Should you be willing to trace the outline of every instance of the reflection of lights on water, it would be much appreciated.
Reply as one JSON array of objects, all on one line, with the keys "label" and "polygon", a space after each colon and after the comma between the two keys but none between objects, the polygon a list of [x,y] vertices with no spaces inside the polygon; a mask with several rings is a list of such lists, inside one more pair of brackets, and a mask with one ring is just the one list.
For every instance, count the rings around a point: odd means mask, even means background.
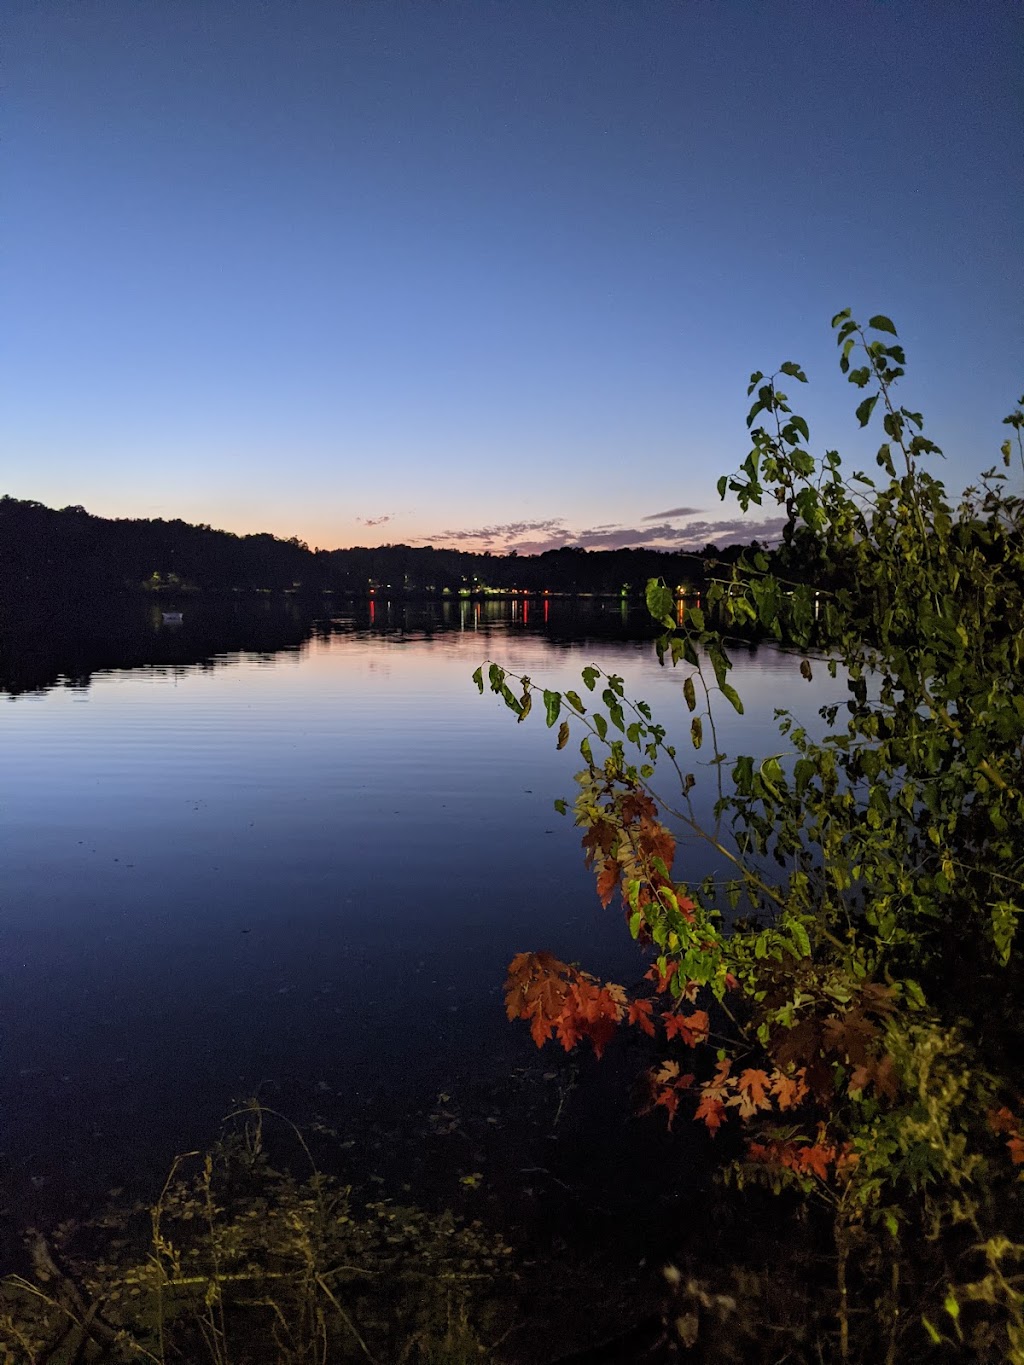
[{"label": "reflection of lights on water", "polygon": [[375,621],[376,607],[376,603],[372,596],[371,597],[369,603],[369,616],[370,622],[372,625]]},{"label": "reflection of lights on water", "polygon": [[545,594],[543,616],[544,623],[547,623],[549,618],[549,611],[550,603],[547,594]]},{"label": "reflection of lights on water", "polygon": [[524,625],[528,623],[529,615],[529,599],[524,597],[523,604],[523,623]]}]

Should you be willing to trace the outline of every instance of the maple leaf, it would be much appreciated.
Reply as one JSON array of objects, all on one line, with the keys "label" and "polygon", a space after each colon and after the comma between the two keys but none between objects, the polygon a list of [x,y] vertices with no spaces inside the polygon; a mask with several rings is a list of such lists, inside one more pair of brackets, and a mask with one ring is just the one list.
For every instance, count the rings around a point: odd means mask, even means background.
[{"label": "maple leaf", "polygon": [[667,1126],[671,1130],[681,1097],[678,1091],[673,1087],[668,1087],[656,1093],[654,1101],[655,1105],[665,1107],[668,1114]]},{"label": "maple leaf", "polygon": [[693,1047],[707,1039],[709,1028],[709,1016],[705,1010],[697,1010],[688,1016],[680,1013],[666,1012],[662,1016],[668,1038],[679,1037],[685,1045]]},{"label": "maple leaf", "polygon": [[629,1006],[628,1013],[628,1024],[639,1026],[644,1033],[651,1037],[655,1037],[655,1027],[651,1018],[651,1013],[653,1009],[653,1001],[642,999],[633,1001]]},{"label": "maple leaf", "polygon": [[726,1116],[725,1105],[719,1095],[705,1091],[702,1095],[695,1113],[695,1120],[702,1120],[706,1125],[712,1136],[716,1135],[718,1129],[722,1124]]},{"label": "maple leaf", "polygon": [[995,1133],[1015,1133],[1018,1128],[1018,1122],[1010,1110],[1004,1106],[997,1110],[990,1111],[987,1116],[990,1129]]},{"label": "maple leaf", "polygon": [[640,820],[646,817],[651,820],[655,820],[657,815],[657,808],[653,799],[643,791],[635,790],[623,797],[620,808],[624,819],[628,824]]},{"label": "maple leaf", "polygon": [[816,1143],[798,1148],[795,1159],[796,1163],[794,1167],[799,1173],[813,1175],[824,1181],[828,1176],[828,1166],[835,1158],[835,1148]]},{"label": "maple leaf", "polygon": [[661,822],[646,817],[641,819],[637,835],[638,852],[647,862],[660,861],[667,872],[671,867],[674,860],[676,843],[674,838]]},{"label": "maple leaf", "polygon": [[752,1116],[760,1109],[771,1109],[771,1100],[768,1093],[771,1078],[763,1070],[747,1069],[739,1075],[737,1082],[737,1094],[727,1102],[731,1105],[739,1105],[740,1118],[746,1119]]},{"label": "maple leaf", "polygon": [[666,964],[666,970],[663,975],[658,967],[657,962],[653,964],[645,974],[646,979],[656,982],[656,989],[659,994],[665,993],[673,976],[678,972],[678,962],[673,961]]},{"label": "maple leaf", "polygon": [[1013,1165],[1024,1164],[1024,1135],[1021,1130],[1021,1122],[1006,1106],[990,1111],[987,1116],[990,1128],[994,1133],[1007,1135],[1006,1145]]},{"label": "maple leaf", "polygon": [[619,885],[621,874],[620,864],[614,858],[609,858],[604,861],[597,879],[597,893],[603,907],[607,907]]},{"label": "maple leaf", "polygon": [[604,1048],[614,1034],[616,1027],[624,1012],[623,1007],[608,990],[595,984],[581,973],[571,988],[571,1004],[575,1011],[581,1033],[589,1039],[598,1058],[602,1055]]},{"label": "maple leaf", "polygon": [[773,1072],[771,1089],[775,1096],[779,1110],[783,1111],[797,1106],[807,1094],[807,1089],[801,1068],[791,1077],[778,1070]]},{"label": "maple leaf", "polygon": [[555,1034],[566,1052],[571,1051],[582,1039],[584,1035],[579,1026],[579,1019],[573,1012],[563,1011],[555,1025]]},{"label": "maple leaf", "polygon": [[679,1076],[679,1063],[673,1060],[666,1060],[661,1065],[657,1072],[653,1074],[654,1083],[663,1084],[673,1083]]}]

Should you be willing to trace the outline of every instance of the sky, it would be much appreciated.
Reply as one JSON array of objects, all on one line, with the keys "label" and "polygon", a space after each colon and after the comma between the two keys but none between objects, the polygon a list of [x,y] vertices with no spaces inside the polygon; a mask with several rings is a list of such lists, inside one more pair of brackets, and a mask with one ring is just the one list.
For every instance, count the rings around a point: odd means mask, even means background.
[{"label": "sky", "polygon": [[829,320],[840,308],[892,316],[909,355],[903,397],[946,453],[939,473],[956,492],[997,461],[1003,419],[1024,389],[1024,9],[994,0],[777,0],[6,0],[0,105],[0,492],[106,516],[180,517],[242,533],[268,531],[326,548],[401,542],[532,553],[561,544],[682,546],[771,534],[717,499],[715,481],[745,458],[748,375],[796,359],[812,382],[787,389],[810,423],[813,449],[838,449],[855,469],[871,466],[880,435],[856,426],[857,393],[839,375]]}]

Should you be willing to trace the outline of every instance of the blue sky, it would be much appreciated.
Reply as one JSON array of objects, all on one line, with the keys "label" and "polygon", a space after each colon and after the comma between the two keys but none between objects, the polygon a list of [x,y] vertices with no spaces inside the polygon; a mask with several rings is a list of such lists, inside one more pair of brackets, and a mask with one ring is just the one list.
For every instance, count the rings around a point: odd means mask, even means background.
[{"label": "blue sky", "polygon": [[943,473],[957,490],[997,459],[1003,418],[1024,388],[1024,16],[1013,3],[764,3],[567,0],[7,0],[4,39],[0,491],[107,515],[184,517],[241,532],[265,530],[328,547],[398,541],[527,550],[559,543],[666,545],[744,537],[713,485],[743,459],[748,372],[799,359],[813,382],[799,396],[817,448],[837,447],[857,466],[870,464],[876,443],[852,419],[857,396],[838,375],[828,319],[841,307],[893,316],[909,353],[905,396],[948,454]]}]

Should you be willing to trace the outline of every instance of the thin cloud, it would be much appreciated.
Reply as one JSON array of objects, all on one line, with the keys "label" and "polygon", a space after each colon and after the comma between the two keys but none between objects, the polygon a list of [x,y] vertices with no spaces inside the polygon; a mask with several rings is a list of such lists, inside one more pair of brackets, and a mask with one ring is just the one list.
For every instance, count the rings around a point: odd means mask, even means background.
[{"label": "thin cloud", "polygon": [[[757,523],[740,517],[727,520],[696,520],[679,527],[664,518],[652,525],[628,526],[604,523],[577,531],[569,529],[561,518],[529,522],[517,522],[450,530],[433,537],[419,537],[424,544],[463,546],[468,549],[484,549],[500,554],[536,555],[568,547],[579,547],[593,551],[641,548],[670,551],[683,550],[702,550],[708,543],[719,547],[734,543],[749,543],[753,538],[767,544],[779,536],[786,521],[782,516]],[[679,513],[693,509],[674,509]]]},{"label": "thin cloud", "polygon": [[548,538],[557,537],[560,544],[571,537],[571,533],[565,526],[561,517],[537,521],[525,521],[454,530],[447,530],[436,535],[419,537],[422,541],[433,544],[451,542],[479,541],[490,545],[497,541],[504,542],[507,549],[518,548],[515,542],[524,535],[542,533]]},{"label": "thin cloud", "polygon": [[697,515],[703,509],[684,507],[675,508],[649,515],[642,518],[645,521],[651,521],[666,520]]},{"label": "thin cloud", "polygon": [[357,517],[356,521],[370,527],[381,525],[390,521],[394,518],[394,514],[385,514],[375,517]]}]

